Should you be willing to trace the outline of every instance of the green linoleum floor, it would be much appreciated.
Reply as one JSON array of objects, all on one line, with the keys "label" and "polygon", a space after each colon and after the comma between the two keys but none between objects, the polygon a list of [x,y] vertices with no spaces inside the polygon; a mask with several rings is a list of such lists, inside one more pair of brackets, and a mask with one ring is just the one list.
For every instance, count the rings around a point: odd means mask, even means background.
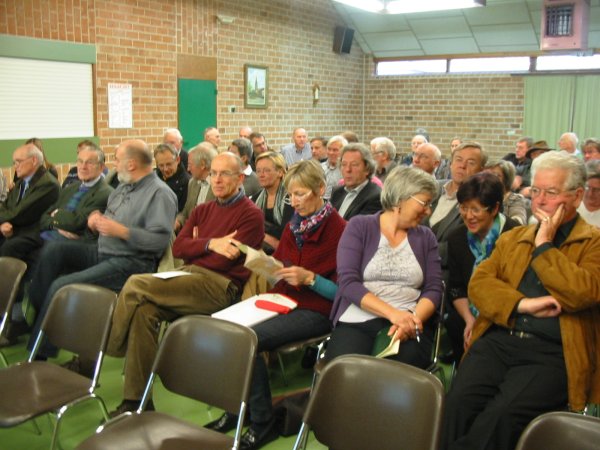
[{"label": "green linoleum floor", "polygon": [[[88,436],[94,433],[102,417],[96,402],[90,401],[77,406],[68,412],[63,419],[59,438],[61,447],[65,450],[74,448]],[[189,399],[177,396],[165,390],[160,383],[155,384],[154,401],[156,409],[200,425],[219,417],[222,411]],[[37,436],[33,424],[29,422],[10,429],[0,429],[0,450],[44,450],[49,448],[52,434],[52,425],[48,416],[42,416],[36,420],[43,434]],[[313,371],[300,368],[299,361],[301,354],[283,355],[289,385],[285,386],[276,360],[271,366],[271,382],[274,397],[310,386]],[[122,388],[122,369],[123,359],[105,357],[100,379],[100,387],[95,391],[105,402],[109,411],[115,408],[121,402]],[[10,364],[27,359],[28,354],[25,348],[26,336],[22,336],[18,345],[2,349]],[[275,450],[292,449],[296,436],[286,438],[282,437],[264,447],[265,450]],[[326,448],[310,437],[308,449],[322,449]],[[70,359],[70,355],[62,352],[57,360],[62,362]]]}]

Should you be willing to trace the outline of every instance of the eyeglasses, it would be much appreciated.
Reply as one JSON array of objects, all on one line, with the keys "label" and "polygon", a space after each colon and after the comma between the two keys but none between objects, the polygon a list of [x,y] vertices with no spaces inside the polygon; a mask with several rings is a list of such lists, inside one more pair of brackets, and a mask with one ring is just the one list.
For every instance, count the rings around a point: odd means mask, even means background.
[{"label": "eyeglasses", "polygon": [[425,209],[432,208],[432,202],[426,202],[419,199],[413,196],[410,196],[410,198],[417,202],[419,204]]},{"label": "eyeglasses", "polygon": [[28,158],[21,159],[17,159],[13,160],[13,164],[14,166],[18,166],[20,165],[29,159],[34,158],[32,157],[26,157]]},{"label": "eyeglasses", "polygon": [[592,186],[586,186],[585,189],[587,191],[591,194],[594,195],[599,195],[600,193],[600,188],[590,187]]},{"label": "eyeglasses", "polygon": [[220,177],[229,178],[234,177],[239,175],[239,172],[225,171],[214,171],[212,170],[208,173],[210,173],[211,178],[216,178]]},{"label": "eyeglasses", "polygon": [[554,189],[544,189],[533,186],[530,189],[530,194],[532,198],[539,197],[543,192],[547,198],[551,200],[555,199],[562,194],[566,192],[571,192],[577,189],[568,189],[561,191]]},{"label": "eyeglasses", "polygon": [[413,152],[412,155],[413,159],[424,159],[426,160],[431,159],[430,155],[424,153],[418,152]]},{"label": "eyeglasses", "polygon": [[470,211],[473,216],[479,216],[490,209],[489,207],[482,208],[476,207],[468,207],[461,205],[460,204],[459,209],[459,210],[462,215],[467,215]]}]

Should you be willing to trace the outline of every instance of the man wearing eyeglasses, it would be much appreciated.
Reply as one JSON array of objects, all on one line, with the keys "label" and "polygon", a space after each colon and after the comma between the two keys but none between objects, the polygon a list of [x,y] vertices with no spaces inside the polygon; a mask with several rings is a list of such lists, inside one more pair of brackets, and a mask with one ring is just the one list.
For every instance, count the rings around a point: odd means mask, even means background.
[{"label": "man wearing eyeglasses", "polygon": [[378,137],[371,140],[370,144],[371,152],[377,166],[374,174],[383,182],[388,175],[397,165],[394,159],[396,155],[396,148],[392,140],[386,137]]},{"label": "man wearing eyeglasses", "polygon": [[587,404],[600,402],[600,378],[598,374],[598,359],[597,307],[600,296],[600,232],[580,218],[576,210],[583,198],[586,176],[583,162],[578,157],[562,152],[547,152],[533,161],[532,168],[532,211],[540,224],[516,228],[501,235],[490,258],[480,264],[469,283],[468,295],[480,313],[474,325],[471,342],[446,401],[443,449],[513,449],[522,431],[533,418],[545,412],[568,409],[581,412]]},{"label": "man wearing eyeglasses", "polygon": [[185,265],[179,269],[189,275],[160,279],[150,274],[131,276],[120,293],[115,311],[107,353],[113,356],[128,356],[125,368],[124,393],[123,400],[114,414],[137,410],[156,354],[159,326],[163,320],[171,321],[182,315],[195,314],[211,314],[230,305],[239,299],[242,289],[250,274],[244,266],[244,257],[237,246],[241,243],[259,249],[264,238],[264,220],[262,211],[247,198],[241,188],[243,181],[242,164],[239,157],[226,151],[211,160],[210,181],[215,200],[201,204],[194,209],[178,235],[173,245],[173,256],[184,260]]},{"label": "man wearing eyeglasses", "polygon": [[441,158],[442,157],[441,152],[437,146],[429,143],[426,143],[419,145],[412,155],[412,166],[420,169],[433,176],[434,176],[437,169],[440,164]]},{"label": "man wearing eyeglasses", "polygon": [[55,178],[47,172],[44,166],[44,157],[40,150],[33,144],[27,144],[16,149],[13,154],[13,163],[18,180],[13,188],[8,194],[6,201],[0,204],[0,256],[10,256],[27,261],[31,250],[41,246],[41,240],[39,235],[40,219],[44,211],[56,201],[59,195],[60,186]]}]

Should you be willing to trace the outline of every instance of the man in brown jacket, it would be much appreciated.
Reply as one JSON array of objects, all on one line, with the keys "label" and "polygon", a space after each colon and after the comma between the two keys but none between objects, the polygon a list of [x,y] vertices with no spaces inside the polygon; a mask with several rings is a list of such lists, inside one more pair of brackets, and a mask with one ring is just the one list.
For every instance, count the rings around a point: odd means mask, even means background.
[{"label": "man in brown jacket", "polygon": [[513,449],[523,429],[533,418],[548,411],[569,409],[580,412],[588,402],[598,402],[600,383],[597,337],[595,332],[600,296],[600,232],[580,218],[576,211],[584,194],[585,170],[582,160],[562,152],[549,152],[534,160],[532,168],[532,210],[540,224],[516,228],[500,236],[490,258],[482,263],[475,272],[469,285],[469,297],[480,311],[473,332],[472,344],[463,360],[446,402],[443,449]]}]

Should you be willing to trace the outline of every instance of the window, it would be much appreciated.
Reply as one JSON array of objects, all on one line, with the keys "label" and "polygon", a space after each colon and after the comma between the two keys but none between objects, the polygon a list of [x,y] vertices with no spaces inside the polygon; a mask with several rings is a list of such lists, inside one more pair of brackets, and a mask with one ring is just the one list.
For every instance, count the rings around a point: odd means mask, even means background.
[{"label": "window", "polygon": [[454,59],[450,60],[449,73],[466,73],[489,72],[528,72],[530,65],[530,58],[525,56],[526,57],[508,57],[486,58],[476,58]]},{"label": "window", "polygon": [[377,65],[377,75],[383,76],[398,75],[419,75],[441,73],[446,73],[447,60],[443,59],[439,59],[437,60],[420,60],[398,61],[391,61],[379,62]]}]

